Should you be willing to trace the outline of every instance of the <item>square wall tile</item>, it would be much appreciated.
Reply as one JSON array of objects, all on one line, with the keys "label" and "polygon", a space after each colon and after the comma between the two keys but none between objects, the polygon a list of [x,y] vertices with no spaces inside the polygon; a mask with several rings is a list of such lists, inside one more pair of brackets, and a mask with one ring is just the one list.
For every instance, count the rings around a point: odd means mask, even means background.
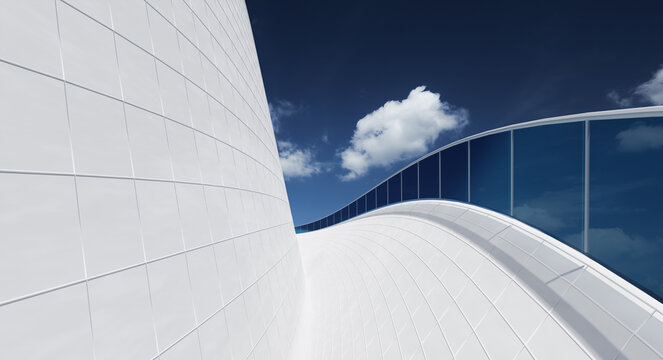
[{"label": "square wall tile", "polygon": [[75,169],[78,174],[105,175],[131,177],[132,173],[130,152],[123,106],[121,102],[72,85],[67,85],[67,101],[69,105],[69,116],[71,127],[72,146],[74,153]]},{"label": "square wall tile", "polygon": [[147,261],[157,258],[179,252],[184,250],[176,193],[174,184],[165,182],[147,181],[136,181],[136,188],[142,233]]},{"label": "square wall tile", "polygon": [[90,281],[89,285],[90,299],[90,308],[94,338],[96,359],[102,360],[125,359],[149,359],[157,354],[156,342],[153,324],[147,276],[145,265],[134,268]]},{"label": "square wall tile", "polygon": [[85,284],[79,284],[0,307],[0,354],[1,359],[59,359],[85,360],[93,358],[92,343],[92,337],[86,289]]},{"label": "square wall tile", "polygon": [[[0,63],[0,96],[3,100],[0,109],[0,169],[38,171],[69,173],[73,171],[69,132],[63,82],[56,80],[4,63]],[[2,10],[2,14],[8,13]]]},{"label": "square wall tile", "polygon": [[229,216],[225,193],[226,189],[219,187],[212,187],[206,186],[204,189],[208,210],[210,225],[214,242],[226,239],[232,236],[232,230],[231,232],[228,216]]},{"label": "square wall tile", "polygon": [[[15,63],[33,70],[39,71],[58,78],[62,78],[62,69],[59,48],[60,50],[55,2],[48,0],[40,0],[38,1],[7,1],[2,4],[3,8],[0,14],[0,39],[0,59]],[[3,83],[7,81],[2,75]]]},{"label": "square wall tile", "polygon": [[79,177],[77,181],[81,222],[87,270],[89,277],[143,262],[144,257],[141,239],[136,198],[133,181],[128,180]]},{"label": "square wall tile", "polygon": [[203,321],[220,309],[222,305],[221,291],[215,255],[212,245],[187,253],[186,255],[188,260],[192,292],[197,316],[199,321]]},{"label": "square wall tile", "polygon": [[110,6],[112,14],[114,30],[131,41],[151,53],[152,49],[148,19],[147,6],[145,2],[137,1],[115,0],[110,0]]},{"label": "square wall tile", "polygon": [[235,250],[234,241],[233,239],[214,244],[214,251],[217,261],[222,294],[224,304],[227,304],[239,294],[241,290],[240,273]]},{"label": "square wall tile", "polygon": [[201,175],[193,130],[178,124],[170,122],[166,124],[171,157],[173,164],[174,179],[179,181],[200,183],[201,179]]},{"label": "square wall tile", "polygon": [[157,62],[157,71],[159,82],[159,89],[163,107],[163,112],[164,116],[185,125],[191,125],[191,119],[189,109],[188,99],[185,86],[185,80],[183,76],[162,63]]},{"label": "square wall tile", "polygon": [[201,168],[202,178],[203,184],[222,185],[221,174],[221,167],[216,146],[217,141],[213,138],[196,131],[195,136],[196,145]]},{"label": "square wall tile", "polygon": [[161,104],[161,100],[159,96],[159,89],[157,78],[155,61],[152,55],[132,44],[121,37],[116,37],[116,44],[121,83],[123,91],[123,97],[125,101],[156,113],[162,114]]},{"label": "square wall tile", "polygon": [[56,176],[9,174],[0,174],[0,238],[4,244],[0,256],[0,302],[85,278],[84,277],[83,258],[74,180],[72,176]]},{"label": "square wall tile", "polygon": [[210,227],[208,218],[206,201],[203,191],[203,186],[199,185],[180,184],[176,184],[176,188],[184,240],[187,249],[193,248],[211,243]]},{"label": "square wall tile", "polygon": [[193,127],[202,132],[209,135],[213,135],[212,125],[211,120],[207,94],[202,90],[189,81],[186,81],[186,85],[193,126]]},{"label": "square wall tile", "polygon": [[139,178],[172,180],[172,165],[169,150],[165,124],[163,118],[159,116],[132,106],[125,106],[125,109],[133,167],[135,176]]},{"label": "square wall tile", "polygon": [[67,80],[110,96],[120,99],[120,87],[113,32],[81,13],[62,2],[58,2],[58,11],[65,76]]},{"label": "square wall tile", "polygon": [[176,29],[156,11],[152,7],[148,7],[148,13],[152,39],[154,47],[154,52],[156,56],[170,67],[181,73],[182,68],[181,63],[181,58]]},{"label": "square wall tile", "polygon": [[162,351],[195,327],[196,323],[191,293],[186,259],[184,254],[153,262],[147,265],[157,335],[160,351]]}]

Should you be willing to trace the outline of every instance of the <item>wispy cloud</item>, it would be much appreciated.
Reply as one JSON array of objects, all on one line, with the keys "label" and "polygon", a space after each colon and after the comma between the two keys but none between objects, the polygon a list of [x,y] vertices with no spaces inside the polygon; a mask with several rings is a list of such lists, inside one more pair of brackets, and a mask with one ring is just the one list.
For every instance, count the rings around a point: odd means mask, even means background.
[{"label": "wispy cloud", "polygon": [[453,107],[446,102],[440,100],[440,95],[427,90],[422,85],[411,91],[407,98],[399,101],[388,101],[380,108],[365,116],[357,122],[355,131],[349,145],[340,154],[342,161],[342,167],[348,171],[342,176],[342,180],[351,180],[366,174],[369,169],[376,166],[387,167],[395,162],[416,156],[425,153],[442,132],[458,130],[468,123],[468,113],[465,109]]},{"label": "wispy cloud", "polygon": [[285,118],[293,115],[299,112],[302,108],[289,101],[278,99],[280,100],[270,101],[268,104],[271,118],[275,134],[279,132],[281,128],[281,121]]},{"label": "wispy cloud", "polygon": [[628,97],[624,97],[617,92],[618,91],[612,90],[614,91],[610,91],[607,95],[608,99],[609,99],[618,106],[623,108],[632,106],[633,101],[632,98]]},{"label": "wispy cloud", "polygon": [[663,126],[652,126],[641,123],[639,123],[628,129],[618,133],[616,137],[618,141],[618,150],[624,152],[642,152],[650,150],[654,150],[663,147]]},{"label": "wispy cloud", "polygon": [[281,166],[286,179],[301,178],[305,178],[320,173],[325,169],[321,162],[316,161],[313,150],[309,148],[303,148],[289,141],[278,141],[279,154]]},{"label": "wispy cloud", "polygon": [[629,107],[638,102],[650,105],[663,105],[663,67],[655,72],[651,79],[626,92],[621,93],[615,90],[608,92],[606,96],[609,99],[619,107]]},{"label": "wispy cloud", "polygon": [[651,103],[655,105],[663,105],[663,67],[658,70],[650,80],[640,85],[636,88],[635,93]]}]

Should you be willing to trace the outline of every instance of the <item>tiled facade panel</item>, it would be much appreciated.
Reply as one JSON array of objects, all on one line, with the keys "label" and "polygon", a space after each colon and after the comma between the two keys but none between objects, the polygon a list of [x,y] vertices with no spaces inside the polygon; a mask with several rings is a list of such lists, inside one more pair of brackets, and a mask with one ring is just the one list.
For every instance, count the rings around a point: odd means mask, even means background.
[{"label": "tiled facade panel", "polygon": [[300,258],[245,3],[240,0],[39,0],[1,2],[0,18],[0,359],[287,359],[299,314],[302,280]]},{"label": "tiled facade panel", "polygon": [[662,337],[663,321],[661,304],[637,288],[570,247],[512,218],[468,204],[436,200],[422,200],[389,206],[364,215],[340,225],[298,235],[304,268],[309,286],[310,308],[302,318],[303,329],[296,341],[295,354],[303,359],[663,359]]}]

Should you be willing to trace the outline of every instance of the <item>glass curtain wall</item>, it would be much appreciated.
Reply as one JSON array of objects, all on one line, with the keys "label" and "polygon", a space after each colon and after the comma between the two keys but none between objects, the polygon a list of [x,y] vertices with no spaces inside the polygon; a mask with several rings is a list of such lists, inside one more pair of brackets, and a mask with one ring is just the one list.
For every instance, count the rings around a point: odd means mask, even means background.
[{"label": "glass curtain wall", "polygon": [[541,230],[573,248],[586,254],[659,299],[663,296],[663,226],[663,117],[581,121],[525,126],[474,138],[437,151],[408,166],[337,212],[320,220],[296,227],[297,232],[311,231],[327,227],[387,205],[409,200],[438,198],[471,203],[511,216]]}]

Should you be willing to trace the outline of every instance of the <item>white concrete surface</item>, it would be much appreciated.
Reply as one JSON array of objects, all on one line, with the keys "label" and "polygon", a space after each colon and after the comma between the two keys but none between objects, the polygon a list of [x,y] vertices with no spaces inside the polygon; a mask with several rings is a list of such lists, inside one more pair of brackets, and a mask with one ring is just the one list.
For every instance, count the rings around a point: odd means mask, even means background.
[{"label": "white concrete surface", "polygon": [[657,301],[577,251],[546,235],[512,218],[471,205],[447,201],[423,200],[392,205],[325,229],[298,235],[308,293],[300,330],[295,341],[295,355],[301,359],[620,359],[658,359],[663,357],[663,307]]},{"label": "white concrete surface", "polygon": [[236,359],[287,358],[301,299],[301,266],[290,211],[246,7],[242,0],[0,0],[0,359]]}]

